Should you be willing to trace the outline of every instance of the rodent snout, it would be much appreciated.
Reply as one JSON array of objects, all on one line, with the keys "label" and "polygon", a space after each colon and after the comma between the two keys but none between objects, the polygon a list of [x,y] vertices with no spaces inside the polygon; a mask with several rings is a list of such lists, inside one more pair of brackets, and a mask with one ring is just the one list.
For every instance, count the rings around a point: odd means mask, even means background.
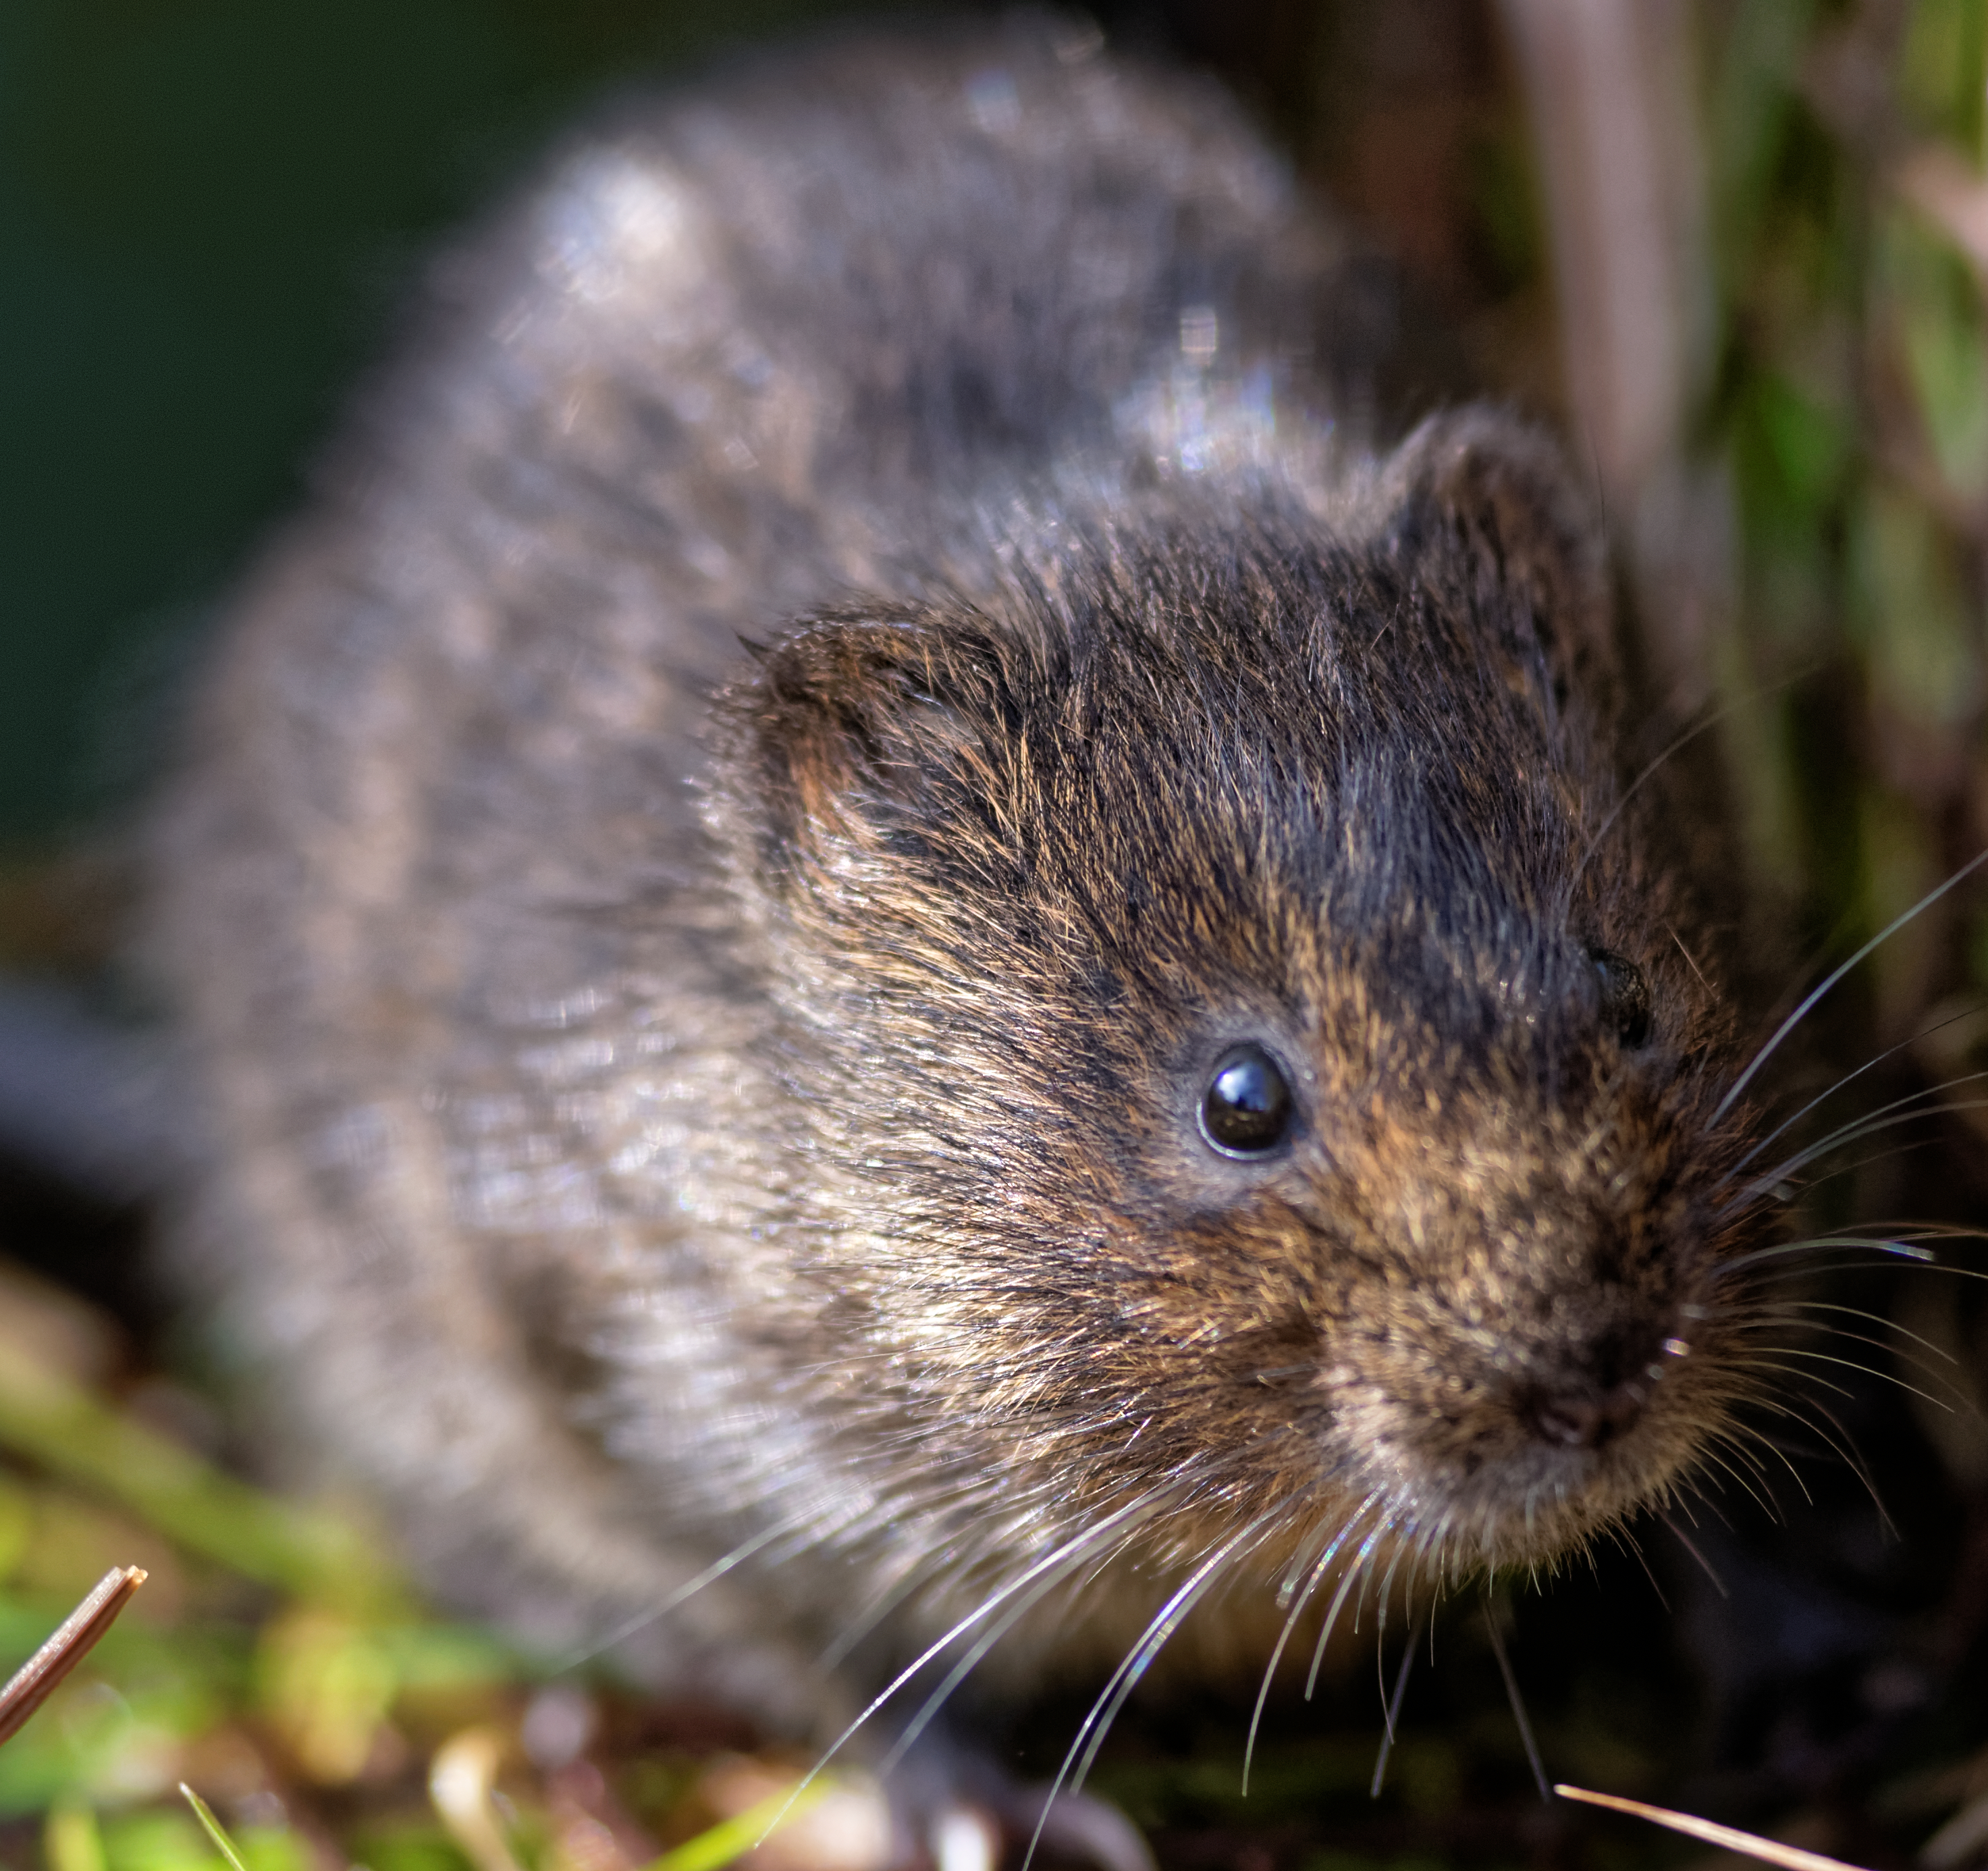
[{"label": "rodent snout", "polygon": [[1575,1391],[1534,1396],[1525,1413],[1536,1435],[1547,1443],[1569,1449],[1600,1449],[1632,1426],[1641,1416],[1648,1394],[1645,1385],[1621,1382],[1599,1393]]},{"label": "rodent snout", "polygon": [[1548,1446],[1572,1450],[1601,1450],[1624,1436],[1641,1421],[1669,1365],[1685,1351],[1682,1340],[1667,1336],[1658,1345],[1648,1335],[1618,1331],[1598,1334],[1590,1348],[1584,1369],[1524,1385],[1515,1399],[1515,1413],[1534,1437]]}]

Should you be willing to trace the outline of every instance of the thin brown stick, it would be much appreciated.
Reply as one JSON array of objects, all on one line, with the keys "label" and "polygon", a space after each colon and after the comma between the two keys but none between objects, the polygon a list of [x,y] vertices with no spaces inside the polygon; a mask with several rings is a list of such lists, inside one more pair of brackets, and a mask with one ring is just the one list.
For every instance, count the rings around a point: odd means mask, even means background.
[{"label": "thin brown stick", "polygon": [[49,1638],[0,1690],[0,1744],[11,1738],[104,1634],[148,1575],[144,1568],[120,1566],[110,1571]]},{"label": "thin brown stick", "polygon": [[1622,1797],[1557,1783],[1553,1790],[1561,1797],[1636,1816],[1698,1839],[1782,1866],[1785,1871],[1862,1871],[1861,1868],[1828,1856],[1797,1848],[1699,1818]]}]

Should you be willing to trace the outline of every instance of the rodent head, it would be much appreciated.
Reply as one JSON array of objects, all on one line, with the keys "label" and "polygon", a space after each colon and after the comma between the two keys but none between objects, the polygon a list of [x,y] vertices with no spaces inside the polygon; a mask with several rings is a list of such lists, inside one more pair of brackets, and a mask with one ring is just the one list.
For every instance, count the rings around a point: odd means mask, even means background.
[{"label": "rodent head", "polygon": [[1719,1188],[1739,1141],[1712,1116],[1725,1075],[1726,1021],[1682,946],[1692,928],[1672,879],[1649,863],[1611,764],[1605,589],[1594,536],[1547,445],[1496,418],[1469,413],[1428,425],[1327,523],[1158,499],[1141,521],[1088,533],[1063,514],[1055,544],[994,600],[846,611],[800,626],[730,695],[713,816],[783,1010],[776,1069],[791,1090],[788,1155],[806,1196],[787,1206],[798,1330],[819,1360],[862,1372],[851,1418],[890,1423],[894,1512],[967,1501],[1052,1538],[1075,1512],[1164,1502],[1175,1551],[1202,1553],[1226,1526],[1293,1550],[1348,1528],[1445,1568],[1550,1561],[1669,1489],[1720,1429],[1736,1391],[1734,1347],[1716,1303]]}]

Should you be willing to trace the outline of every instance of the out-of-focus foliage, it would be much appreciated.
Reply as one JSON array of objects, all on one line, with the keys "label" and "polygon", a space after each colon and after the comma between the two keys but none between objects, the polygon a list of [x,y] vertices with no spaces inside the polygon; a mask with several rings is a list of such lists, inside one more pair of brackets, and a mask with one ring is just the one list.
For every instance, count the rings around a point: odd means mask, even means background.
[{"label": "out-of-focus foliage", "polygon": [[[717,1871],[782,1822],[759,1861],[772,1869],[877,1871],[888,1822],[874,1792],[860,1780],[826,1776],[793,1799],[799,1767],[779,1754],[739,1754],[736,1725],[691,1710],[662,1732],[569,1670],[556,1681],[488,1633],[427,1616],[407,1597],[360,1512],[334,1514],[282,1502],[224,1477],[176,1433],[108,1400],[90,1383],[106,1331],[103,1321],[73,1300],[0,1264],[0,1677],[16,1667],[108,1566],[141,1560],[150,1577],[110,1633],[0,1753],[0,1863],[62,1871],[328,1871],[353,1863],[391,1871]],[[224,1808],[243,1865],[230,1868],[203,1822],[174,1791],[184,1781]],[[149,1409],[165,1415],[186,1402],[154,1386]]]},{"label": "out-of-focus foliage", "polygon": [[[1777,880],[1807,893],[1818,918],[1874,933],[1974,853],[1988,834],[1988,746],[1983,743],[1983,563],[1988,542],[1987,181],[1982,166],[1988,13],[1977,0],[1926,0],[1829,9],[1786,0],[1734,0],[1705,12],[1706,178],[1719,352],[1696,444],[1730,475],[1737,564],[1724,680],[1746,729],[1728,736],[1752,818],[1753,854]],[[1988,926],[1942,908],[1876,958],[1876,1003],[1886,1037],[1905,1038],[1932,1001],[1969,985]]]}]

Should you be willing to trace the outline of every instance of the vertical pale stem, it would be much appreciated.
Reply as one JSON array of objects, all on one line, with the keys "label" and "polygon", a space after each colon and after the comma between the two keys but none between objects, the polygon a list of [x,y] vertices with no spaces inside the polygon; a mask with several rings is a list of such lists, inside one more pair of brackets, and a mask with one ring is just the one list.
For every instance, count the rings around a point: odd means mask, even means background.
[{"label": "vertical pale stem", "polygon": [[[1689,487],[1679,450],[1703,349],[1701,191],[1691,82],[1689,16],[1685,0],[1502,0],[1503,15],[1526,90],[1550,239],[1564,377],[1572,419],[1591,455],[1611,522],[1625,536],[1643,602],[1655,675],[1677,702],[1694,704],[1707,687],[1705,604],[1723,583],[1723,568],[1708,564],[1706,506],[1716,491]],[[1724,533],[1715,516],[1709,536],[1716,543]]]}]

